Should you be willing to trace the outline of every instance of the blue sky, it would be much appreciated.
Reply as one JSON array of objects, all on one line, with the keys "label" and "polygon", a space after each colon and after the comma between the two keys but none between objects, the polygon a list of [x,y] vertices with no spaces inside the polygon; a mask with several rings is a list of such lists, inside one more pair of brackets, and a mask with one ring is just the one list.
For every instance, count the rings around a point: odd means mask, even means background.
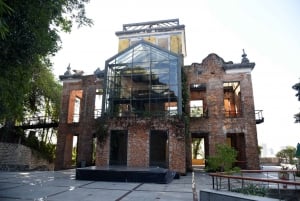
[{"label": "blue sky", "polygon": [[63,48],[52,58],[54,71],[57,77],[65,72],[70,62],[72,69],[83,69],[87,75],[93,73],[96,68],[104,69],[105,61],[118,52],[118,39],[115,35],[115,31],[121,31],[123,24],[148,21],[179,18],[181,24],[185,24],[187,57],[184,62],[186,66],[194,62],[200,63],[209,53],[216,53],[226,61],[241,62],[242,48],[246,51],[249,60],[256,63],[252,75],[255,103],[255,108],[264,110],[265,123],[257,125],[258,135],[258,141],[260,145],[266,145],[263,151],[270,155],[275,154],[281,148],[290,145],[295,147],[300,140],[300,124],[295,124],[293,115],[300,111],[300,103],[295,96],[296,91],[291,88],[300,79],[300,65],[299,61],[300,55],[300,1],[296,0],[202,0],[193,1],[165,0],[154,0],[150,1],[136,0],[120,1],[116,0],[104,1],[91,0],[87,8],[87,15],[94,20],[94,27],[74,28],[72,34],[61,34]]}]

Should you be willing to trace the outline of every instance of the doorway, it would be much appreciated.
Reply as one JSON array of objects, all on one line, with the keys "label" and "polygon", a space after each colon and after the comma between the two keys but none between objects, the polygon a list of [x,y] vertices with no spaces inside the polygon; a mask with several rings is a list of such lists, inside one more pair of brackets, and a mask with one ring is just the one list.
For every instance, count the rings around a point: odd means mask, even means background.
[{"label": "doorway", "polygon": [[206,133],[192,133],[191,149],[192,153],[191,155],[192,157],[192,167],[194,168],[198,168],[203,169],[205,166],[205,161],[208,156],[209,145],[208,140],[208,134]]},{"label": "doorway", "polygon": [[109,164],[112,165],[128,166],[127,165],[127,150],[128,134],[127,130],[113,130],[115,131],[111,131],[110,142],[110,160]]},{"label": "doorway", "polygon": [[72,141],[72,167],[76,167],[76,166],[78,167],[79,165],[77,160],[78,156],[78,136],[74,135],[73,134]]},{"label": "doorway", "polygon": [[167,131],[161,130],[151,130],[150,135],[150,166],[155,166],[165,168],[169,167],[168,166],[168,135]]},{"label": "doorway", "polygon": [[244,133],[227,133],[227,144],[233,148],[237,151],[237,157],[236,159],[237,161],[235,165],[241,168],[242,169],[246,169],[247,167],[246,160],[245,143],[245,138]]}]

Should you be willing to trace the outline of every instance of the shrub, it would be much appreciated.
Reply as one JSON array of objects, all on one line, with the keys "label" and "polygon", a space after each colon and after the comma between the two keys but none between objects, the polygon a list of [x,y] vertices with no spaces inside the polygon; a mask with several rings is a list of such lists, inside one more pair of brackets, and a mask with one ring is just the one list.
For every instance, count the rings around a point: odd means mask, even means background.
[{"label": "shrub", "polygon": [[[214,156],[208,157],[207,161],[207,165],[206,170],[215,172],[216,171],[224,171],[229,172],[227,171],[233,170],[233,165],[235,161],[236,163],[237,152],[236,150],[228,145],[224,144],[219,144],[221,145],[216,145],[216,153]],[[237,170],[236,167],[235,170]]]},{"label": "shrub", "polygon": [[242,188],[232,190],[233,192],[242,193],[248,195],[252,195],[265,197],[267,195],[268,191],[268,189],[264,187],[262,187],[258,185],[252,184],[251,183],[247,185]]}]

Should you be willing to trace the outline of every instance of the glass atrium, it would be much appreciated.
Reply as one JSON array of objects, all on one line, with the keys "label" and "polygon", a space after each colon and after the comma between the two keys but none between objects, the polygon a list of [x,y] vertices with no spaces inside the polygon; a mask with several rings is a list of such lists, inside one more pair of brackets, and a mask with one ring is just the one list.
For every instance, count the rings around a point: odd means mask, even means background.
[{"label": "glass atrium", "polygon": [[105,87],[105,94],[103,106],[104,112],[109,116],[121,117],[128,116],[159,116],[180,115],[182,110],[181,105],[181,66],[182,64],[180,56],[145,41],[140,41],[122,52],[107,60],[105,70],[106,74]]}]

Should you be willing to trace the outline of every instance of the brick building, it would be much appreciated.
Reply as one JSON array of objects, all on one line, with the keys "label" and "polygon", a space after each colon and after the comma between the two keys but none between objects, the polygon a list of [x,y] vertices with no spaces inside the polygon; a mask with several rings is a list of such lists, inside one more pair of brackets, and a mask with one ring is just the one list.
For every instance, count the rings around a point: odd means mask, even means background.
[{"label": "brick building", "polygon": [[[260,122],[256,120],[251,79],[251,72],[255,65],[248,60],[244,52],[242,62],[237,64],[226,62],[216,54],[210,54],[200,63],[194,63],[188,66],[183,66],[183,59],[186,54],[185,41],[185,25],[180,25],[178,19],[129,24],[123,25],[123,30],[115,33],[119,39],[119,52],[107,60],[103,71],[97,69],[93,75],[83,75],[81,71],[72,73],[69,66],[65,74],[59,77],[63,82],[62,107],[58,131],[55,169],[71,168],[72,162],[73,138],[77,136],[76,165],[89,165],[104,166],[115,165],[133,167],[144,167],[157,166],[167,168],[183,174],[196,163],[194,159],[200,158],[204,159],[215,152],[215,145],[221,143],[228,143],[238,151],[238,165],[244,168],[255,169],[259,168],[256,123]],[[199,142],[195,153],[195,142]]]}]

